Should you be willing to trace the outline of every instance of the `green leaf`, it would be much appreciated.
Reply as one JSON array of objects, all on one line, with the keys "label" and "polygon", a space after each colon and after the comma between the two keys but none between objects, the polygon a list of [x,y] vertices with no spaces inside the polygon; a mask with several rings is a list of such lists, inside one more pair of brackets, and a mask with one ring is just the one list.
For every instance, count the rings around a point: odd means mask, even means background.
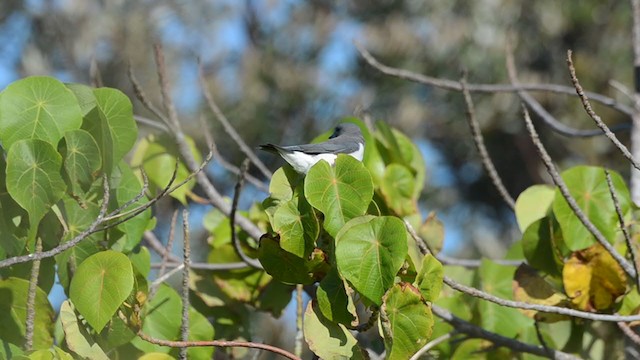
[{"label": "green leaf", "polygon": [[365,214],[373,196],[373,185],[371,177],[368,171],[361,162],[348,155],[339,154],[334,167],[330,166],[327,162],[321,161],[311,168],[304,181],[304,192],[310,204],[324,214],[324,227],[331,236],[335,237],[342,226],[352,218]]},{"label": "green leaf", "polygon": [[132,105],[128,97],[120,91],[116,89],[106,88],[100,88],[93,91],[96,99],[97,105],[104,117],[108,126],[109,131],[113,140],[112,149],[113,161],[116,163],[121,160],[124,156],[133,146],[137,138],[137,126],[133,118]]},{"label": "green leaf", "polygon": [[[4,340],[10,343],[22,346],[24,342],[26,318],[26,300],[28,296],[29,281],[18,278],[8,278],[0,281],[0,319],[0,339]],[[38,287],[36,290],[35,307],[34,340],[33,345],[35,349],[49,348],[53,344],[53,321],[55,314],[47,298],[47,294]]]},{"label": "green leaf", "polygon": [[417,203],[414,197],[414,188],[417,184],[413,175],[407,167],[399,164],[391,164],[386,167],[380,189],[387,205],[395,214],[401,217],[413,214],[417,212]]},{"label": "green leaf", "polygon": [[420,270],[415,280],[415,284],[427,302],[434,302],[438,297],[442,288],[444,272],[442,264],[434,257],[430,253],[424,256]]},{"label": "green leaf", "polygon": [[[200,313],[191,307],[189,308],[189,334],[188,341],[210,341],[214,339],[214,329],[210,322]],[[190,347],[188,350],[188,359],[199,360],[209,360],[213,357],[214,347]]]},{"label": "green leaf", "polygon": [[70,284],[70,298],[77,309],[97,332],[101,331],[133,289],[134,282],[132,265],[125,254],[109,250],[91,256],[80,264]]},{"label": "green leaf", "polygon": [[69,179],[69,183],[75,194],[80,194],[83,190],[86,191],[96,178],[97,173],[100,169],[102,164],[102,159],[98,145],[92,136],[84,130],[79,129],[65,133],[64,137],[65,141],[61,151],[64,156],[64,168]]},{"label": "green leaf", "polygon": [[324,317],[333,322],[339,323],[351,326],[356,317],[356,309],[352,299],[347,293],[344,280],[340,278],[340,276],[336,268],[333,266],[329,272],[320,282],[316,292],[318,304],[318,308]]},{"label": "green leaf", "polygon": [[109,358],[96,342],[94,342],[88,334],[82,323],[78,318],[75,313],[73,305],[69,300],[65,300],[62,304],[60,310],[60,318],[65,336],[65,341],[69,349],[84,359],[99,360],[108,360]]},{"label": "green leaf", "polygon": [[407,283],[395,284],[385,295],[380,313],[386,351],[388,360],[396,360],[408,359],[427,343],[431,336],[434,323],[431,307],[425,303],[418,289]]},{"label": "green leaf", "polygon": [[521,232],[524,232],[530,224],[546,216],[553,202],[555,193],[554,188],[548,185],[533,185],[521,193],[516,201],[515,210],[516,218]]},{"label": "green leaf", "polygon": [[260,240],[260,245],[258,254],[258,258],[267,273],[279,281],[290,284],[312,284],[314,280],[308,265],[308,261],[281,248],[277,241],[265,235]]},{"label": "green leaf", "polygon": [[151,255],[147,247],[141,246],[137,252],[133,252],[127,255],[130,259],[135,270],[144,277],[148,276],[151,269]]},{"label": "green leaf", "polygon": [[93,93],[93,88],[86,85],[74,83],[66,83],[65,86],[72,92],[76,99],[80,107],[81,111],[83,117],[93,110],[97,105],[96,99]]},{"label": "green leaf", "polygon": [[554,218],[546,217],[537,220],[528,226],[522,237],[522,245],[523,253],[529,265],[548,274],[555,276],[561,275],[561,271],[563,264],[563,253],[564,243],[559,225]]},{"label": "green leaf", "polygon": [[309,302],[305,312],[303,325],[304,337],[309,347],[316,355],[322,359],[368,359],[366,352],[359,347],[357,341],[344,325],[332,322],[324,318],[316,306]]},{"label": "green leaf", "polygon": [[305,199],[303,195],[299,195],[279,206],[273,215],[272,226],[274,231],[278,233],[280,237],[280,246],[285,250],[293,254],[303,258],[307,258],[314,248],[315,242],[319,235],[320,228],[318,219],[313,209]]},{"label": "green leaf", "polygon": [[[517,309],[508,308],[492,303],[486,301],[478,302],[478,310],[481,318],[480,325],[485,329],[509,337],[515,337],[525,329],[533,325],[533,320],[528,318]],[[515,267],[499,265],[487,260],[483,259],[482,264],[479,270],[481,285],[476,287],[486,292],[506,299],[513,300],[512,285],[515,271]]]},{"label": "green leaf", "polygon": [[[142,314],[142,318],[143,324],[142,331],[149,336],[162,339],[172,340],[177,338],[179,334],[181,324],[181,320],[182,302],[179,296],[173,289],[163,283],[159,287],[154,297],[145,303]],[[169,353],[172,348],[153,344],[147,342],[138,337],[132,339],[132,344],[137,348],[146,353],[154,352]]]},{"label": "green leaf", "polygon": [[339,272],[363,297],[377,305],[381,305],[383,295],[393,284],[396,274],[403,264],[408,252],[407,239],[407,232],[403,222],[398,217],[368,217],[356,218],[347,223],[336,237],[336,247],[335,254]]},{"label": "green leaf", "polygon": [[[562,177],[579,206],[591,221],[610,242],[614,241],[616,235],[619,231],[617,216],[604,174],[604,169],[599,167],[577,166],[563,172]],[[595,239],[573,212],[559,190],[556,190],[553,206],[553,212],[562,230],[563,237],[568,248],[573,251],[584,249],[595,243]],[[629,192],[622,178],[618,173],[611,171],[611,178],[619,199],[623,215],[630,210],[630,197]]]},{"label": "green leaf", "polygon": [[34,241],[38,223],[55,203],[63,197],[66,186],[60,174],[62,163],[61,155],[49,144],[41,140],[21,140],[12,145],[7,155],[7,189],[12,198],[23,208],[28,212],[30,223],[30,244]]},{"label": "green leaf", "polygon": [[9,85],[0,95],[0,139],[5,149],[10,149],[14,143],[23,140],[39,139],[55,147],[66,131],[77,129],[81,126],[82,118],[82,113],[75,96],[58,80],[48,77],[34,76],[17,81]]}]

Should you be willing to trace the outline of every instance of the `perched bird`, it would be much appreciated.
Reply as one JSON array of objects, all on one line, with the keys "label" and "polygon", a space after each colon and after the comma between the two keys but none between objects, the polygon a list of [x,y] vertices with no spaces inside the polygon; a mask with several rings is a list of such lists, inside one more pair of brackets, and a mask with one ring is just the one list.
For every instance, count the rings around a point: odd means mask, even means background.
[{"label": "perched bird", "polygon": [[306,174],[312,166],[321,160],[325,160],[332,166],[338,154],[347,154],[355,158],[360,161],[363,159],[365,142],[359,127],[351,123],[344,123],[336,126],[334,132],[327,141],[313,144],[295,145],[286,146],[270,144],[260,145],[260,149],[279,155],[293,167],[293,169],[299,173]]}]

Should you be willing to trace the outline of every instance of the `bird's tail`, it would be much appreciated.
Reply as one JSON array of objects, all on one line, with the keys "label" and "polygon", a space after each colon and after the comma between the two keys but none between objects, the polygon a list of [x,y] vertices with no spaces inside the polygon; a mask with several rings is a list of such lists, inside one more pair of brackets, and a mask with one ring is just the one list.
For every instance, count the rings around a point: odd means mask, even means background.
[{"label": "bird's tail", "polygon": [[279,154],[279,147],[276,145],[272,144],[268,143],[270,144],[264,144],[259,146],[259,149],[265,151],[275,154]]}]

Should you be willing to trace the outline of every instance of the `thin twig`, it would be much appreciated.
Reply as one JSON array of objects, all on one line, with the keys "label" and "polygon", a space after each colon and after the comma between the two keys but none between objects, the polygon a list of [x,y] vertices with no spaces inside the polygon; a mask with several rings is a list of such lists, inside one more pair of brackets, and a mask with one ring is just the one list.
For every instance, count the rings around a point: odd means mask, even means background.
[{"label": "thin twig", "polygon": [[619,81],[618,81],[614,79],[610,79],[608,83],[609,85],[629,99],[629,100],[633,102],[636,107],[639,104],[635,104],[634,94],[632,92],[629,88]]},{"label": "thin twig", "polygon": [[587,114],[591,117],[596,124],[602,131],[607,138],[615,145],[622,154],[636,169],[640,170],[640,164],[630,152],[625,145],[620,142],[616,136],[602,120],[599,115],[596,114],[591,105],[588,97],[585,93],[577,77],[575,67],[572,58],[572,50],[567,50],[567,59],[566,59],[570,74],[571,80]]},{"label": "thin twig", "polygon": [[[569,127],[558,120],[551,114],[532,96],[527,92],[521,89],[515,91],[520,98],[542,121],[554,131],[562,135],[570,137],[582,137],[601,136],[602,132],[598,129],[588,130],[580,130]],[[510,41],[508,42],[505,50],[506,54],[506,66],[511,84],[518,87],[520,84],[518,78],[513,54]],[[619,126],[629,127],[629,124],[622,124]],[[616,132],[622,129],[620,128],[616,128]]]},{"label": "thin twig", "polygon": [[[224,271],[244,269],[250,266],[244,262],[234,262],[232,263],[220,263],[216,264],[210,263],[191,263],[190,268],[195,270],[218,271]],[[165,265],[169,268],[182,267],[182,263],[170,262]],[[159,268],[161,265],[161,263],[152,263],[150,268]]]},{"label": "thin twig", "polygon": [[637,334],[631,327],[628,323],[620,322],[617,323],[618,326],[625,335],[630,340],[637,346],[640,346],[640,335]]},{"label": "thin twig", "polygon": [[[191,257],[190,239],[189,218],[189,211],[185,208],[182,213],[183,229],[183,264],[182,291],[182,311],[181,334],[181,339],[184,343],[189,340],[189,311],[190,307],[189,294],[189,276]],[[180,348],[180,360],[187,360],[187,347]]]},{"label": "thin twig", "polygon": [[143,105],[146,108],[155,116],[169,129],[173,131],[172,126],[168,118],[164,115],[160,109],[159,109],[149,100],[140,84],[134,74],[133,69],[129,63],[128,70],[128,75],[129,79],[132,84],[135,94],[138,99]]},{"label": "thin twig", "polygon": [[8,258],[0,261],[0,268],[6,267],[21,263],[49,258],[57,255],[75,246],[80,242],[95,232],[98,226],[102,223],[108,207],[109,199],[109,183],[105,175],[103,178],[103,202],[99,214],[89,226],[75,237],[69,241],[59,245],[52,249],[35,254],[30,254]]},{"label": "thin twig", "polygon": [[440,336],[434,339],[433,339],[426,344],[408,360],[419,360],[421,356],[425,354],[432,349],[442,343],[447,341],[453,336],[452,333],[447,333],[445,334]]},{"label": "thin twig", "polygon": [[[173,245],[175,237],[175,229],[177,221],[178,213],[177,209],[173,212],[170,224],[170,228],[166,247],[163,247],[163,250],[161,262],[161,266],[158,272],[158,278],[164,278],[164,274],[169,258],[172,253]],[[151,301],[155,295],[158,288],[158,286],[164,281],[158,282],[157,283],[157,279],[150,285],[149,290],[148,301]]]},{"label": "thin twig", "polygon": [[165,132],[169,132],[169,128],[167,126],[160,122],[138,115],[133,115],[135,121],[139,123],[140,124],[148,126]]},{"label": "thin twig", "polygon": [[624,216],[620,206],[620,202],[613,184],[609,171],[606,169],[604,169],[606,179],[609,191],[611,195],[619,222],[619,225],[625,239],[625,242],[630,254],[632,264],[636,272],[636,286],[640,291],[640,273],[638,269],[637,259],[638,260],[637,250],[631,239],[629,232],[625,223]]},{"label": "thin twig", "polygon": [[625,316],[593,313],[562,307],[547,305],[535,304],[504,299],[490,294],[475,288],[466,286],[459,283],[447,276],[444,275],[443,282],[453,289],[472,296],[481,299],[503,306],[508,307],[525,310],[533,310],[541,312],[565,315],[590,320],[614,322],[630,322],[640,320],[640,315]]},{"label": "thin twig", "polygon": [[[240,174],[240,169],[226,160],[218,150],[217,146],[213,137],[204,118],[205,117],[200,117],[200,121],[208,147],[212,150],[214,158],[220,165],[228,171],[236,175],[236,176]],[[246,180],[252,184],[257,188],[262,191],[268,194],[269,190],[268,186],[261,181],[250,174],[246,174]]]},{"label": "thin twig", "polygon": [[304,339],[303,332],[303,313],[304,315],[303,306],[303,284],[297,284],[296,287],[296,333],[295,340],[294,353],[296,356],[301,357],[303,348],[302,345]]},{"label": "thin twig", "polygon": [[[461,91],[460,82],[447,79],[434,78],[402,69],[395,68],[382,64],[377,60],[362,46],[356,42],[355,46],[367,63],[379,71],[385,74],[407,80],[452,91]],[[510,84],[468,84],[468,88],[470,92],[496,93],[505,92],[516,92],[520,90],[529,91],[535,91],[556,93],[576,96],[575,91],[572,87],[554,84],[520,84],[516,85]],[[627,115],[631,116],[633,111],[629,106],[619,103],[614,99],[600,94],[587,92],[587,95],[594,100]]]},{"label": "thin twig", "polygon": [[209,341],[172,341],[154,338],[140,331],[137,335],[144,340],[153,344],[177,348],[190,347],[241,347],[265,350],[282,356],[292,360],[300,360],[300,358],[283,349],[270,345],[252,342],[238,341],[213,340]]},{"label": "thin twig", "polygon": [[[482,263],[482,260],[453,258],[440,253],[435,254],[428,246],[427,242],[419,236],[411,224],[406,220],[404,220],[405,226],[411,236],[417,244],[422,255],[430,254],[434,255],[443,265],[458,266],[473,268],[480,267]],[[520,260],[489,259],[493,262],[500,265],[511,266],[518,266],[526,262],[524,259]]]},{"label": "thin twig", "polygon": [[547,344],[544,338],[540,328],[540,324],[538,320],[534,321],[534,326],[536,331],[536,335],[540,344],[544,348],[546,352],[548,357],[550,358],[554,355],[552,355],[552,350]]},{"label": "thin twig", "polygon": [[[175,112],[170,112],[169,120],[172,125],[170,127],[173,131],[172,133],[174,140],[183,159],[188,168],[193,172],[197,169],[198,165],[186,140],[185,135],[182,130],[179,121]],[[212,205],[217,208],[228,217],[231,211],[231,207],[220,194],[205,174],[199,172],[196,176],[197,181],[205,192]],[[168,83],[166,79],[166,72],[163,54],[160,45],[154,46],[158,76],[161,77],[160,84],[166,88],[160,92],[165,95],[162,102],[171,102],[168,89]],[[258,241],[262,234],[260,228],[248,219],[238,214],[234,220],[249,236]],[[171,105],[164,105],[170,109],[175,107]]]},{"label": "thin twig", "polygon": [[[635,158],[640,158],[640,0],[631,0],[632,14],[632,39],[634,74],[634,105],[633,112],[631,116],[633,125],[630,136],[631,151]],[[633,167],[631,170],[630,182],[631,194],[633,200],[636,204],[640,204],[640,172]]]},{"label": "thin twig", "polygon": [[203,69],[201,63],[198,63],[199,75],[199,79],[202,90],[208,105],[215,115],[215,116],[221,124],[224,130],[234,142],[238,145],[240,149],[260,171],[265,177],[270,179],[273,174],[251,149],[242,138],[231,124],[214,100],[207,84]]},{"label": "thin twig", "polygon": [[[434,314],[448,323],[455,328],[457,332],[464,334],[472,338],[478,338],[487,340],[498,346],[502,346],[517,352],[529,353],[540,356],[548,356],[546,350],[541,346],[524,343],[520,341],[494,333],[461,319],[457,317],[447,310],[434,304],[432,304],[432,310]],[[553,359],[560,360],[580,360],[576,356],[556,350],[552,350],[553,354]]]},{"label": "thin twig", "polygon": [[472,133],[472,137],[481,158],[483,164],[492,182],[497,189],[502,198],[513,211],[515,208],[515,201],[508,192],[497,171],[485,145],[481,130],[477,119],[475,115],[475,110],[473,102],[467,86],[466,73],[460,81],[460,84],[467,109],[467,117],[469,126]]},{"label": "thin twig", "polygon": [[244,182],[244,178],[249,166],[249,159],[245,159],[240,168],[240,173],[235,186],[231,210],[229,218],[231,233],[231,240],[237,255],[245,262],[256,269],[264,269],[258,260],[251,258],[243,252],[241,243],[237,236],[235,226],[235,216],[242,187]]},{"label": "thin twig", "polygon": [[559,189],[562,195],[576,216],[585,227],[595,238],[599,244],[603,246],[630,277],[635,279],[636,272],[633,266],[623,258],[588,218],[579,206],[574,198],[571,194],[566,184],[558,172],[551,158],[540,140],[527,110],[523,105],[523,112],[527,130],[534,144],[554,183]]},{"label": "thin twig", "polygon": [[[163,274],[157,278],[150,284],[150,288],[157,289],[162,283],[170,278],[170,277],[184,269],[184,263],[180,263],[169,271]],[[153,295],[150,290],[148,300],[149,301],[155,293]]]},{"label": "thin twig", "polygon": [[[33,346],[33,341],[35,326],[35,319],[36,311],[35,306],[36,294],[38,286],[38,276],[39,278],[41,260],[35,260],[32,265],[27,296],[26,311],[25,338],[25,344],[24,346],[26,350],[32,350]],[[35,253],[36,255],[42,251],[42,239],[38,236],[35,246]]]},{"label": "thin twig", "polygon": [[[140,168],[143,181],[143,185],[140,191],[134,197],[118,207],[105,216],[104,221],[109,221],[117,218],[122,217],[127,215],[127,213],[122,213],[122,211],[137,202],[144,197],[148,189],[149,183],[148,178],[145,172]],[[177,162],[173,174],[170,180],[169,184],[172,184],[175,179],[177,172]],[[136,210],[134,209],[129,212],[133,212]]]}]

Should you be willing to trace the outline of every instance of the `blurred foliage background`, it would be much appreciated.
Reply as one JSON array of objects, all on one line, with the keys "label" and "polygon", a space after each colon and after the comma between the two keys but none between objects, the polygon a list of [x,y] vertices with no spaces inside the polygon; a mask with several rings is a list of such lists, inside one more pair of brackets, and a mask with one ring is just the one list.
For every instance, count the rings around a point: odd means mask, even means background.
[{"label": "blurred foliage background", "polygon": [[[199,116],[206,116],[220,150],[230,163],[239,164],[244,158],[207,109],[199,88],[197,62],[201,61],[216,101],[249,145],[305,142],[332,127],[341,117],[354,114],[384,120],[408,134],[421,148],[428,165],[428,177],[421,204],[424,214],[435,210],[446,224],[446,251],[467,257],[498,256],[519,236],[512,213],[503,203],[484,172],[470,136],[462,95],[386,76],[366,64],[352,44],[356,39],[385,64],[456,81],[465,67],[469,72],[469,83],[507,83],[504,48],[511,37],[522,82],[570,84],[565,59],[567,49],[573,49],[579,78],[586,89],[606,94],[626,103],[628,99],[608,84],[612,78],[632,88],[631,25],[629,2],[480,0],[476,1],[377,1],[221,0],[213,1],[53,0],[4,0],[0,2],[0,88],[21,77],[38,74],[52,75],[66,81],[91,83],[91,62],[95,60],[104,85],[121,89],[135,99],[127,74],[129,63],[151,98],[158,103],[160,98],[151,45],[157,41],[164,45],[176,100],[184,126],[205,150]],[[489,152],[513,197],[531,184],[547,181],[546,174],[524,129],[516,94],[473,94]],[[538,122],[543,139],[562,168],[581,163],[607,166],[628,175],[628,165],[605,138],[573,139],[557,135]],[[535,97],[563,123],[578,128],[595,128],[576,98],[536,92]],[[214,164],[209,170],[218,185],[230,193],[236,178]],[[631,121],[626,116],[600,106],[595,107],[609,125]],[[254,188],[244,193],[245,202],[263,200],[267,195]],[[267,154],[259,154],[273,170],[283,162]],[[152,117],[136,100],[134,113]],[[155,131],[141,124],[142,134]],[[178,204],[166,203],[168,209]]]}]

